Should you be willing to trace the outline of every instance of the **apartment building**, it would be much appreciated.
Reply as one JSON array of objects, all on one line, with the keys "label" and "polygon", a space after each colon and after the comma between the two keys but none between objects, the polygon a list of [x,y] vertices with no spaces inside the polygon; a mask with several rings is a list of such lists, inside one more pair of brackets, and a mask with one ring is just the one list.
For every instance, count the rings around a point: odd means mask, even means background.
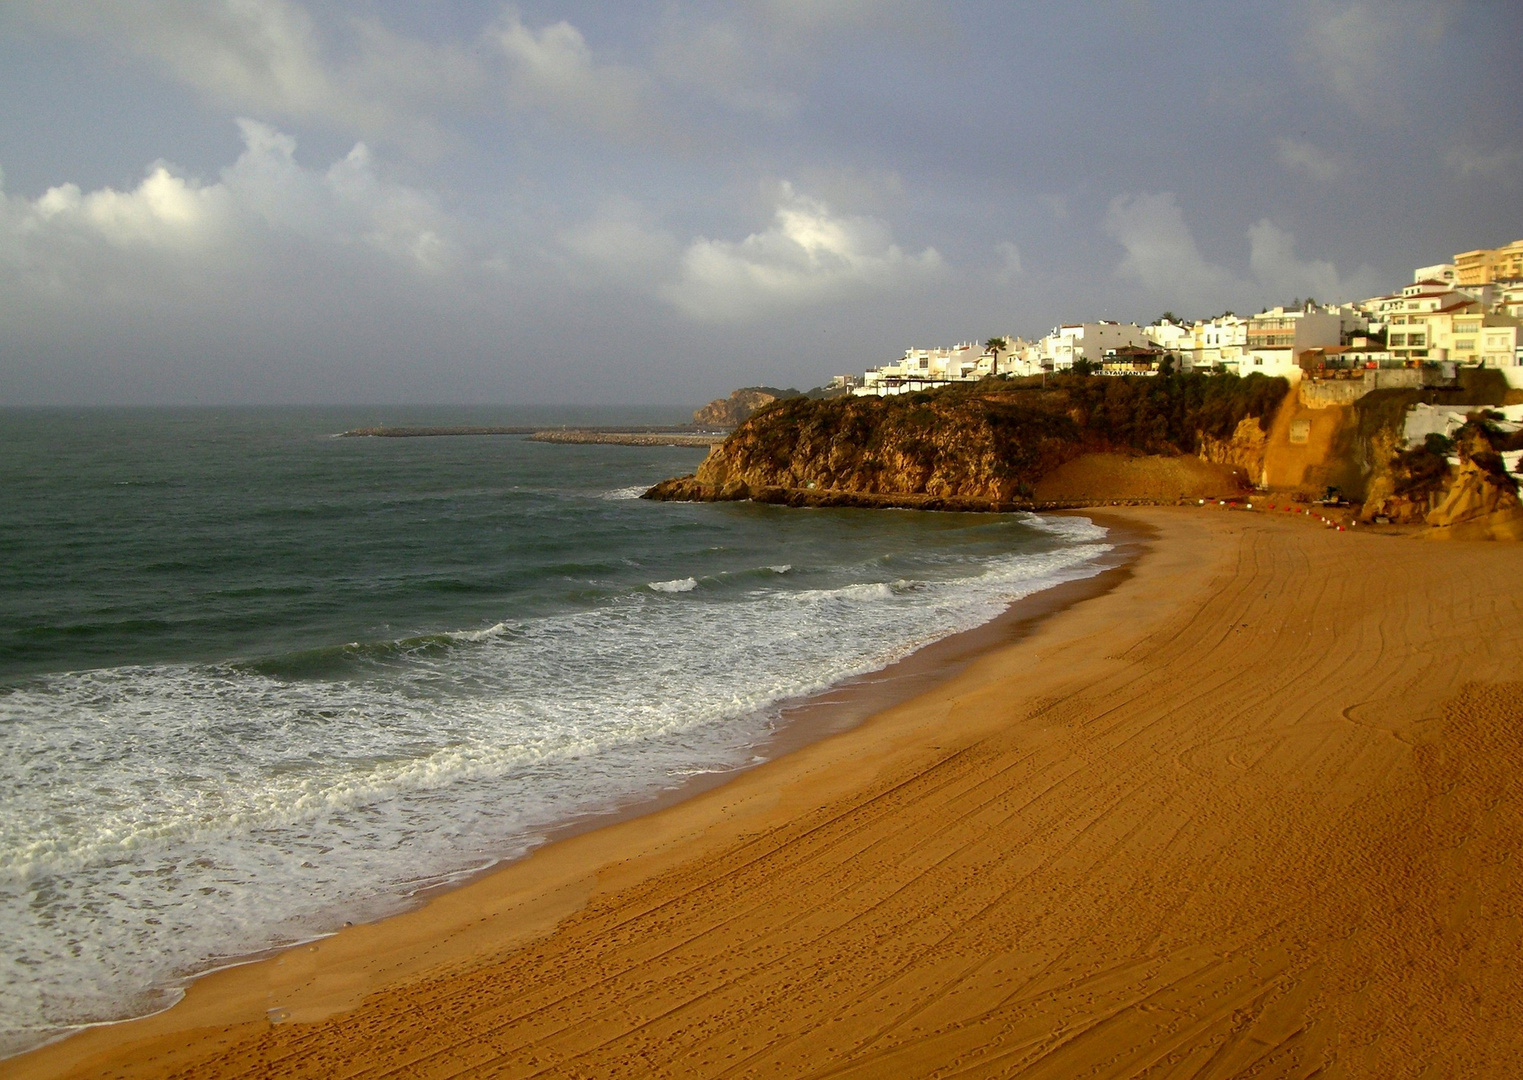
[{"label": "apartment building", "polygon": [[1456,284],[1463,286],[1483,285],[1500,281],[1523,279],[1523,240],[1517,240],[1503,247],[1492,249],[1479,249],[1458,254],[1453,258],[1457,276]]},{"label": "apartment building", "polygon": [[1356,305],[1370,319],[1382,323],[1388,322],[1393,315],[1404,313],[1436,310],[1462,300],[1475,300],[1467,291],[1463,293],[1441,280],[1430,278],[1422,278],[1393,293],[1371,298]]},{"label": "apartment building", "polygon": [[1032,346],[1021,338],[1001,338],[1006,347],[991,349],[973,342],[964,342],[949,348],[910,348],[896,362],[865,370],[859,384],[851,390],[856,396],[884,396],[932,389],[958,382],[975,382],[991,375],[1002,374],[1022,375],[1031,373],[1027,359]]},{"label": "apartment building", "polygon": [[1184,355],[1193,348],[1193,327],[1165,319],[1142,328],[1148,342],[1176,361],[1183,361]]},{"label": "apartment building", "polygon": [[1065,324],[1056,328],[1039,343],[1041,347],[1041,365],[1045,370],[1060,371],[1071,369],[1075,362],[1082,359],[1098,367],[1103,363],[1106,354],[1124,347],[1145,348],[1151,344],[1144,330],[1134,323],[1121,324],[1116,322],[1100,321],[1080,324]]},{"label": "apartment building", "polygon": [[1418,268],[1414,271],[1413,282],[1418,283],[1429,281],[1443,284],[1448,287],[1452,287],[1458,284],[1458,274],[1456,266],[1453,262]]},{"label": "apartment building", "polygon": [[1518,319],[1512,318],[1509,325],[1483,325],[1477,334],[1478,362],[1485,367],[1509,370],[1508,383],[1515,386],[1523,384],[1523,330]]},{"label": "apartment building", "polygon": [[1238,369],[1246,355],[1247,335],[1247,320],[1235,315],[1228,314],[1208,320],[1198,321],[1191,328],[1189,347],[1180,351],[1181,371],[1203,370]]},{"label": "apartment building", "polygon": [[[1483,305],[1461,293],[1451,293],[1438,297],[1425,297],[1420,304],[1408,304],[1409,310],[1392,314],[1387,321],[1387,344],[1395,358],[1407,361],[1445,360],[1450,359],[1460,362],[1475,362],[1476,337],[1485,317]],[[1453,355],[1456,340],[1462,342],[1464,357]],[[1462,332],[1456,335],[1457,322]]]},{"label": "apartment building", "polygon": [[1298,380],[1302,371],[1296,359],[1303,352],[1314,348],[1341,345],[1346,331],[1350,332],[1367,327],[1368,323],[1356,315],[1352,308],[1315,308],[1308,306],[1303,309],[1273,308],[1248,319],[1245,330],[1246,354],[1237,367],[1240,375],[1255,372]]}]

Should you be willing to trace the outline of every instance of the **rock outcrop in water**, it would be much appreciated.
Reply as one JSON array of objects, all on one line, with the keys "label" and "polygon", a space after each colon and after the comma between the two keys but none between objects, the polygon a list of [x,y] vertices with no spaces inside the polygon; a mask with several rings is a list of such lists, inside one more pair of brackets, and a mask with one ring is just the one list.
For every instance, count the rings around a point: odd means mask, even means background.
[{"label": "rock outcrop in water", "polygon": [[[1105,379],[1077,376],[1020,382],[991,379],[975,385],[886,398],[788,399],[764,407],[713,450],[695,475],[665,482],[648,491],[647,498],[703,501],[751,499],[800,505],[892,505],[947,509],[992,509],[1116,500],[1170,501],[1199,494],[1236,493],[1249,478],[1242,467],[1208,457],[1251,451],[1253,440],[1244,423],[1260,428],[1288,390],[1283,380],[1187,375],[1152,379]],[[1048,489],[1038,499],[1037,484],[1065,464],[1089,455],[1118,455],[1133,459],[1130,469],[1079,469],[1091,490]],[[1110,492],[1090,481],[1107,474],[1127,475],[1127,490]],[[1199,467],[1149,466],[1188,454]]]},{"label": "rock outcrop in water", "polygon": [[727,398],[717,399],[693,413],[694,425],[732,428],[742,424],[760,409],[779,400],[799,396],[799,392],[795,390],[783,390],[773,387],[748,387],[735,390]]}]

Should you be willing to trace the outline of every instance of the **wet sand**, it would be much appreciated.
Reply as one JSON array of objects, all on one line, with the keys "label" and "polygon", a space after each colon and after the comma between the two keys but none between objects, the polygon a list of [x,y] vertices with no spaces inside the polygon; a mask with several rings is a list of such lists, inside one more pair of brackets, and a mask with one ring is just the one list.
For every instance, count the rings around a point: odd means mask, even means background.
[{"label": "wet sand", "polygon": [[98,1029],[1,1065],[12,1076],[1148,1076],[1507,1076],[1523,1057],[1523,897],[1515,865],[1523,837],[1523,577],[1513,544],[1437,544],[1320,529],[1306,518],[1209,509],[1119,510],[1158,535],[1112,590],[1077,601],[906,702],[671,807],[566,839],[417,911],[198,981],[182,1004],[154,1018]]}]

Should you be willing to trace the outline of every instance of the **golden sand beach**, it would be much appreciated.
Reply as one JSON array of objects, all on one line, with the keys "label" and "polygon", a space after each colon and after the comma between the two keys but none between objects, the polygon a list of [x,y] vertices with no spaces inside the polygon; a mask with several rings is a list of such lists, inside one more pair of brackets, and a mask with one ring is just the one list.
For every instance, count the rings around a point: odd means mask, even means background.
[{"label": "golden sand beach", "polygon": [[1523,570],[1517,546],[1335,532],[1288,514],[1173,508],[1119,511],[1152,535],[1145,552],[1108,590],[1058,612],[1022,641],[992,650],[928,692],[672,807],[564,840],[413,912],[198,981],[178,1007],[146,1020],[100,1028],[3,1064],[11,1077],[1234,1077],[1461,1077],[1518,1075],[1523,1049]]}]

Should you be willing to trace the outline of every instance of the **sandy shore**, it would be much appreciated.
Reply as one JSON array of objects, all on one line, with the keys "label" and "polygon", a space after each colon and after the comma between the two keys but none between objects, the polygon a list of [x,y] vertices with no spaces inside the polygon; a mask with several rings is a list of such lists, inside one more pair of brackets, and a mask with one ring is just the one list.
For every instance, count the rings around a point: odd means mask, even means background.
[{"label": "sandy shore", "polygon": [[574,837],[409,914],[199,981],[179,1007],[143,1021],[101,1028],[3,1064],[13,1077],[690,1076],[1512,1076],[1523,1052],[1523,897],[1516,866],[1523,843],[1523,574],[1515,545],[1436,544],[1319,529],[1305,518],[1209,509],[1137,509],[1121,513],[1158,534],[1121,584],[1043,621],[1026,640],[982,655],[949,681],[838,734],[660,812]]}]

